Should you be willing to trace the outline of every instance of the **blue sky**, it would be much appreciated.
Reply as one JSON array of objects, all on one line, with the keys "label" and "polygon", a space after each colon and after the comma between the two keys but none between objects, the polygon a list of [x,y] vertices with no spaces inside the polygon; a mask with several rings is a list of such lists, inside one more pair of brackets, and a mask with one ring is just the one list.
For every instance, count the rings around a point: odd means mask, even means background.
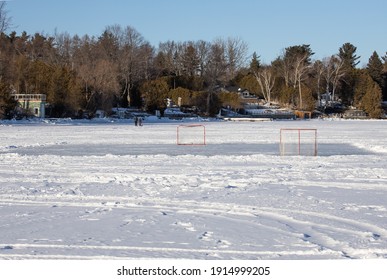
[{"label": "blue sky", "polygon": [[256,51],[264,63],[269,63],[279,55],[285,47],[302,44],[310,44],[315,54],[314,58],[319,59],[336,53],[344,43],[349,42],[357,47],[357,54],[361,56],[361,66],[367,63],[373,51],[377,51],[380,56],[385,55],[387,51],[387,1],[383,0],[295,0],[291,1],[281,0],[190,0],[65,0],[61,1],[45,0],[14,0],[7,2],[7,9],[17,32],[40,33],[52,35],[55,31],[81,35],[99,36],[108,25],[118,24],[122,26],[132,26],[148,41],[156,48],[160,42],[171,40],[179,41],[200,40],[212,41],[217,38],[225,38],[229,37],[240,38],[248,44],[250,54]]}]

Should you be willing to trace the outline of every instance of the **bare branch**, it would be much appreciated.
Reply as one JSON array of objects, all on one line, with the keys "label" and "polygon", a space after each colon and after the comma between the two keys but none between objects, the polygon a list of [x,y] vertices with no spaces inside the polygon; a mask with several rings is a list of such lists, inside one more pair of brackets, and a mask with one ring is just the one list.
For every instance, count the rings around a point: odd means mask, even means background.
[{"label": "bare branch", "polygon": [[254,76],[255,76],[257,81],[259,84],[265,100],[268,103],[272,102],[271,101],[272,90],[273,90],[275,82],[275,78],[272,72],[272,68],[270,67],[264,67],[263,69],[258,72],[254,72]]},{"label": "bare branch", "polygon": [[12,18],[8,16],[8,12],[6,9],[6,2],[4,1],[0,1],[0,33],[2,33],[8,30],[11,26],[11,24]]}]

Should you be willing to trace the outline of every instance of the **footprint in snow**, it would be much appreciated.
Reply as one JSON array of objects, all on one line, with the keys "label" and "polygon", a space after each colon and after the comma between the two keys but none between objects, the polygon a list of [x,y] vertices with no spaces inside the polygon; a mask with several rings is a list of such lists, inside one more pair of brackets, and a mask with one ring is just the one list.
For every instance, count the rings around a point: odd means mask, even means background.
[{"label": "footprint in snow", "polygon": [[217,246],[220,248],[228,248],[232,243],[226,240],[218,240],[217,242]]},{"label": "footprint in snow", "polygon": [[206,241],[210,241],[212,238],[213,232],[207,232],[207,231],[203,233],[198,237],[198,239]]}]

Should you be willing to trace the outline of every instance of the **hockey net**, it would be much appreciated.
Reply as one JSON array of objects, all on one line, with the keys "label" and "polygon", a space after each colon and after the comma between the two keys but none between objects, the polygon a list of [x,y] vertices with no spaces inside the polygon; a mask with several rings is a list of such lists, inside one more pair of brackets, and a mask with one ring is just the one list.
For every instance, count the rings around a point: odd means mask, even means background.
[{"label": "hockey net", "polygon": [[280,155],[283,156],[299,155],[304,156],[317,156],[317,129],[310,129],[288,128],[280,129]]},{"label": "hockey net", "polygon": [[206,145],[206,133],[205,126],[203,125],[196,124],[192,124],[190,125],[179,125],[177,128],[177,145]]}]

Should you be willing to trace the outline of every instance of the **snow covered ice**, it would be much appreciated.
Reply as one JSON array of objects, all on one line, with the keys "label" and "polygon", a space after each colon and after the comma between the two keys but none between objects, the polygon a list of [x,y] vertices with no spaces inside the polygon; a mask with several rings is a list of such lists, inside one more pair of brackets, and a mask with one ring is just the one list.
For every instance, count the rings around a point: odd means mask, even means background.
[{"label": "snow covered ice", "polygon": [[[130,258],[225,259],[302,259],[387,258],[387,121],[312,120],[308,121],[240,122],[205,122],[207,146],[176,146],[176,128],[179,122],[145,122],[143,127],[135,127],[131,122],[87,121],[0,122],[0,259],[103,259]],[[279,129],[289,127],[316,128],[318,132],[318,156],[279,156]]]}]

